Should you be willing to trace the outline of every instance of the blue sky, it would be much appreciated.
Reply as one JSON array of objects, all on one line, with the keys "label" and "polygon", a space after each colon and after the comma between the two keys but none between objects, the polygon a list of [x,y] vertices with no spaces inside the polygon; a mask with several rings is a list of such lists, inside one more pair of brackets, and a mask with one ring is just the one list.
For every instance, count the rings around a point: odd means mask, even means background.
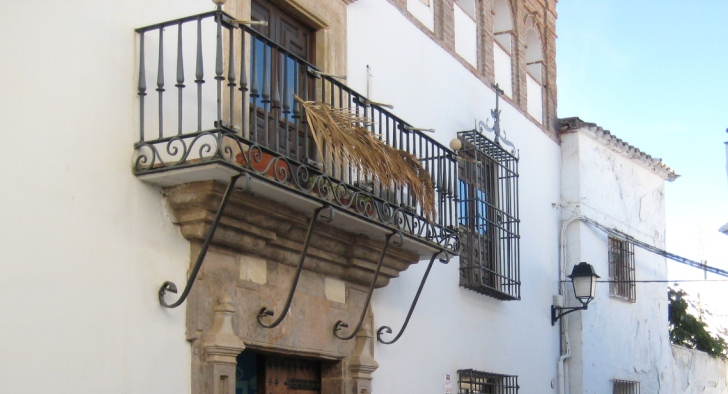
[{"label": "blue sky", "polygon": [[[578,116],[586,121],[595,123],[652,156],[660,158],[682,176],[666,186],[667,250],[695,260],[706,259],[710,265],[728,270],[728,236],[718,233],[718,228],[728,221],[728,185],[725,144],[728,139],[728,99],[728,0],[701,0],[693,2],[666,0],[560,0],[557,6],[557,57],[558,117]],[[701,278],[702,273],[670,263],[670,279]]]}]

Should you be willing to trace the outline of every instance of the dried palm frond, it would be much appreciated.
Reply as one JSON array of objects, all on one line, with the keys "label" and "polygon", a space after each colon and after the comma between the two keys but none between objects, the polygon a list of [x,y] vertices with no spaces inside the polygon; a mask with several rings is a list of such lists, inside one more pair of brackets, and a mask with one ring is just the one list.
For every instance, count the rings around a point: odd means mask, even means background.
[{"label": "dried palm frond", "polygon": [[383,185],[391,188],[409,186],[418,203],[422,206],[425,217],[430,221],[436,217],[434,188],[429,175],[417,158],[407,152],[388,146],[364,126],[373,123],[369,119],[355,114],[345,108],[334,108],[326,103],[306,101],[294,96],[304,109],[311,133],[319,152],[323,157],[325,145],[335,160],[347,162],[366,176],[378,180]]}]

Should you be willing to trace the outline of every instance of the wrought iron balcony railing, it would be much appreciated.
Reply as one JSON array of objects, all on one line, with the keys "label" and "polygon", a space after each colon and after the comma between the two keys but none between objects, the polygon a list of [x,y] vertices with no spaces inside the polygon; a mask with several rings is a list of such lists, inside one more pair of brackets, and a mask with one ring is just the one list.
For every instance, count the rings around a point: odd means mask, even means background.
[{"label": "wrought iron balcony railing", "polygon": [[[372,104],[364,97],[251,28],[234,20],[230,15],[219,10],[140,28],[138,89],[139,101],[139,139],[135,146],[134,174],[141,177],[192,170],[213,164],[237,171],[246,171],[256,179],[302,196],[335,206],[363,220],[400,231],[416,240],[437,248],[457,250],[458,246],[455,196],[457,164],[452,151],[420,132],[382,107]],[[437,217],[428,219],[409,186],[393,189],[336,158],[327,146],[317,149],[301,106],[294,95],[304,100],[322,102],[337,108],[345,108],[372,121],[362,125],[387,144],[417,157],[431,179],[435,189]],[[153,93],[147,87],[147,80],[157,81]]]}]

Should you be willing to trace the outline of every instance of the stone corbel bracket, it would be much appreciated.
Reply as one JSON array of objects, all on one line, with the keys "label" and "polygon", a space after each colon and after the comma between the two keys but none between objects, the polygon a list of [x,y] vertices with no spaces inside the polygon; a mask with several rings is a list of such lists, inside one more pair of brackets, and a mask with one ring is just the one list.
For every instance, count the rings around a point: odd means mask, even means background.
[{"label": "stone corbel bracket", "polygon": [[[236,191],[232,195],[216,232],[211,242],[212,246],[294,267],[298,265],[310,219],[303,213],[266,199],[256,197],[250,194]],[[303,269],[345,281],[357,289],[366,290],[369,286],[378,263],[382,247],[381,239],[371,239],[362,235],[348,233],[320,223],[316,228],[309,247]],[[175,223],[179,225],[182,235],[191,242],[198,243],[203,241],[224,193],[224,185],[211,181],[204,181],[167,188],[164,192]],[[385,287],[391,278],[398,277],[400,273],[419,260],[417,254],[398,248],[389,248],[384,257],[380,274],[375,284],[375,288]]]}]

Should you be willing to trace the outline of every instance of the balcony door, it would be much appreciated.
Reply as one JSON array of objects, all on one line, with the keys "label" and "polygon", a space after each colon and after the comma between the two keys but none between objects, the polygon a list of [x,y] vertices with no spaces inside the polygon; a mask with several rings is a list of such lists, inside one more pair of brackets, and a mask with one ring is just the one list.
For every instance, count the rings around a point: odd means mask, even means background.
[{"label": "balcony door", "polygon": [[251,20],[268,22],[268,26],[254,25],[255,29],[273,43],[257,39],[252,48],[254,52],[251,56],[251,68],[254,67],[257,77],[257,98],[251,93],[251,140],[271,150],[304,163],[314,152],[314,145],[300,120],[301,113],[295,107],[293,94],[309,100],[313,99],[313,83],[304,63],[314,64],[314,43],[315,31],[289,14],[279,7],[266,0],[253,0],[251,4]]},{"label": "balcony door", "polygon": [[291,52],[302,59],[307,61],[313,64],[313,57],[314,39],[315,31],[293,17],[278,7],[268,1],[262,0],[253,0],[251,4],[251,18],[256,21],[264,21],[268,22],[268,26],[255,25],[255,29],[273,41],[278,45]]}]

